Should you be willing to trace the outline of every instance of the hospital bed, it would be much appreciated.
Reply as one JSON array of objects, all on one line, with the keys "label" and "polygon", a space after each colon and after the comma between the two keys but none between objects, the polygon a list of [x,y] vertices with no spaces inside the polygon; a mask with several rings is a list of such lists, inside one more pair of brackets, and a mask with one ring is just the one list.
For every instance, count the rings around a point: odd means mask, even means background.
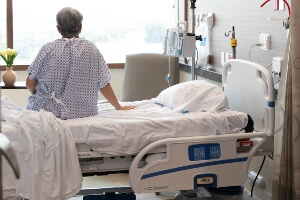
[{"label": "hospital bed", "polygon": [[[249,165],[253,156],[270,154],[273,150],[274,118],[274,93],[272,76],[266,68],[256,63],[236,59],[227,61],[224,66],[222,75],[223,89],[228,100],[221,102],[223,106],[216,106],[223,112],[211,112],[200,107],[201,111],[192,111],[192,107],[185,109],[170,108],[169,102],[164,103],[153,100],[146,100],[129,103],[139,107],[131,111],[122,112],[116,111],[108,104],[103,103],[99,104],[99,115],[87,118],[68,120],[59,123],[68,128],[72,134],[77,149],[74,153],[79,159],[81,172],[85,175],[100,175],[112,173],[129,172],[130,187],[83,189],[79,192],[78,187],[66,195],[90,195],[115,192],[122,193],[157,193],[167,191],[179,191],[192,190],[198,187],[225,187],[241,185],[245,182]],[[254,120],[254,131],[247,133],[240,131],[248,125],[249,115]],[[205,99],[211,96],[217,97],[216,93],[203,93],[199,96]],[[225,104],[229,104],[229,109],[224,108]],[[69,166],[69,170],[77,166]],[[192,85],[197,82],[193,81]]]},{"label": "hospital bed", "polygon": [[[248,167],[254,155],[267,155],[272,154],[273,148],[274,120],[274,97],[273,80],[268,69],[256,63],[235,59],[225,63],[222,76],[223,88],[229,100],[229,108],[233,110],[241,111],[250,115],[254,121],[255,127],[255,131],[247,133],[216,135],[210,135],[200,128],[196,130],[195,134],[188,137],[170,138],[161,139],[148,145],[133,157],[118,157],[114,158],[121,164],[116,166],[109,158],[103,157],[99,163],[103,163],[103,166],[93,163],[89,164],[88,160],[82,159],[82,168],[83,172],[105,171],[120,167],[121,168],[116,170],[125,170],[129,169],[129,174],[131,186],[134,192],[139,193],[185,190],[191,190],[201,186],[224,187],[241,185],[246,181],[248,172]],[[88,147],[86,149],[82,148],[83,152],[78,151],[80,157],[91,157],[98,152],[90,151]]]}]

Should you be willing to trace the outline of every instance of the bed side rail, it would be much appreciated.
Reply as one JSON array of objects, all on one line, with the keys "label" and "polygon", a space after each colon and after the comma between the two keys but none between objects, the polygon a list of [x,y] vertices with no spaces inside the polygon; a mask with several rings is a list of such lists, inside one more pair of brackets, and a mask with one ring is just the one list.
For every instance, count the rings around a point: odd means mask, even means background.
[{"label": "bed side rail", "polygon": [[274,135],[275,119],[275,103],[274,84],[272,76],[269,70],[265,67],[259,64],[252,62],[244,60],[236,59],[230,59],[223,65],[222,80],[223,89],[228,98],[229,104],[229,108],[237,111],[244,112],[250,115],[254,119],[255,130],[260,131],[266,132],[270,136]]},{"label": "bed side rail", "polygon": [[[129,172],[129,179],[134,192],[139,193],[156,192],[180,190],[190,190],[202,186],[209,186],[222,187],[240,185],[244,183],[247,177],[248,169],[251,159],[265,141],[267,137],[266,133],[262,132],[248,133],[221,135],[188,137],[163,139],[150,144],[138,153],[131,164]],[[237,139],[250,138],[260,138],[260,140],[249,152],[241,153],[237,153],[236,146]],[[162,156],[158,156],[154,159],[149,159],[149,162],[141,166],[140,163],[152,150],[161,146],[165,146],[167,152]],[[204,176],[210,176],[214,180],[212,185],[203,184],[198,184],[199,180]],[[201,153],[199,153],[202,147],[207,154],[211,154],[201,160]],[[213,155],[213,158],[209,157]]]}]

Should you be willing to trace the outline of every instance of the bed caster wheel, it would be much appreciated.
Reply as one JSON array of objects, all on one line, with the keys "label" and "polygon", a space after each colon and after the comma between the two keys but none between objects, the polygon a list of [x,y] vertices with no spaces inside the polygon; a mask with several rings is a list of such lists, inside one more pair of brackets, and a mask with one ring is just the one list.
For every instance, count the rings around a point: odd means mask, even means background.
[{"label": "bed caster wheel", "polygon": [[175,199],[191,199],[196,198],[194,199],[198,198],[198,195],[195,193],[181,193],[183,192],[179,193],[175,195]]},{"label": "bed caster wheel", "polygon": [[175,195],[175,199],[183,199],[184,197],[185,196],[181,193],[179,193]]},{"label": "bed caster wheel", "polygon": [[198,195],[195,193],[188,193],[184,195],[184,197],[189,199],[192,198],[198,198]]}]

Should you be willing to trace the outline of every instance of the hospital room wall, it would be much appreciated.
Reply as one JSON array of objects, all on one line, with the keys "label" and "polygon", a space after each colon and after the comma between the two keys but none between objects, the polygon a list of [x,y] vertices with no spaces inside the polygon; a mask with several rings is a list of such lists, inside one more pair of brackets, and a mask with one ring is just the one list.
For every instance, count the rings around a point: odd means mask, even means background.
[{"label": "hospital room wall", "polygon": [[[285,49],[287,36],[287,30],[282,27],[283,20],[269,20],[270,17],[282,18],[288,16],[288,10],[286,6],[284,11],[274,11],[274,1],[271,1],[261,8],[260,6],[265,0],[231,0],[227,1],[219,0],[202,0],[196,3],[195,15],[211,12],[214,13],[214,23],[213,27],[209,28],[210,33],[209,36],[210,43],[209,47],[210,54],[207,68],[212,68],[218,71],[222,71],[221,58],[221,52],[232,53],[232,48],[230,44],[232,33],[226,38],[225,34],[232,30],[233,25],[235,29],[235,36],[237,40],[236,54],[236,58],[249,60],[249,51],[252,45],[259,43],[259,34],[264,33],[271,35],[271,41],[270,50],[263,50],[258,46],[254,46],[251,51],[251,60],[267,67],[272,62],[272,58],[278,56],[283,57]],[[191,33],[191,28],[192,10],[189,2],[188,13],[189,26],[188,28]],[[196,33],[197,31],[197,22],[196,24]],[[290,0],[286,1],[290,3]]]}]

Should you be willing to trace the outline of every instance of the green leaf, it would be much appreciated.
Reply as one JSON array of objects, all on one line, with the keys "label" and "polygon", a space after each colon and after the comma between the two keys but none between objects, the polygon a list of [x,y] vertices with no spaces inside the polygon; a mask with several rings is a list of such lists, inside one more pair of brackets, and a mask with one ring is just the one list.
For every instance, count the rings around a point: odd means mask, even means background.
[{"label": "green leaf", "polygon": [[8,61],[4,56],[0,55],[7,64]]}]

